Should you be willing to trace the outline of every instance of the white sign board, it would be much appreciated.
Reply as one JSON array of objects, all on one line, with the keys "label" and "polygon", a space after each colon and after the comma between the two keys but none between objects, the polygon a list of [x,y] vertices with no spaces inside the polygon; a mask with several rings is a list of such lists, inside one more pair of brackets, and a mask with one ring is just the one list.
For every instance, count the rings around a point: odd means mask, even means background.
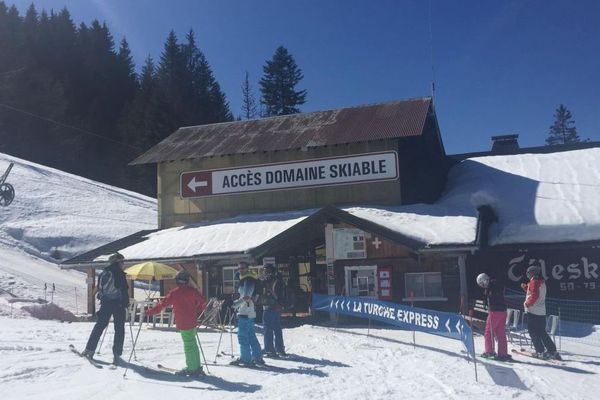
[{"label": "white sign board", "polygon": [[182,198],[241,193],[301,188],[394,180],[398,179],[399,174],[397,153],[393,151],[372,153],[281,163],[250,166],[228,169],[183,172],[180,177],[180,193]]},{"label": "white sign board", "polygon": [[334,242],[334,256],[336,260],[345,259],[361,259],[367,257],[365,235],[363,231],[359,229],[341,228],[333,230]]},{"label": "white sign board", "polygon": [[270,264],[274,266],[276,266],[275,259],[275,257],[263,257],[263,267]]}]

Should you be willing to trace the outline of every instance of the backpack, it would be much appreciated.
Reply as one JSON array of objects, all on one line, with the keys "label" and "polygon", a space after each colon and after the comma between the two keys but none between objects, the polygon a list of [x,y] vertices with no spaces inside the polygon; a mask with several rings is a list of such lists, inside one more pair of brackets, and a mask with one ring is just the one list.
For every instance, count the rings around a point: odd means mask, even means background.
[{"label": "backpack", "polygon": [[121,296],[121,291],[116,287],[112,271],[104,270],[100,275],[98,279],[98,292],[97,296],[101,301],[102,299],[109,300],[120,300]]}]

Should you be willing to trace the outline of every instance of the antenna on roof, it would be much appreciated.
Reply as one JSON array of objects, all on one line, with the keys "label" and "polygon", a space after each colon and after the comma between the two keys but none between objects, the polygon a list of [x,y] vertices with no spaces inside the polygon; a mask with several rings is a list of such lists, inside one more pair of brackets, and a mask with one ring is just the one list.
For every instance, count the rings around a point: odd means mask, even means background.
[{"label": "antenna on roof", "polygon": [[429,0],[428,15],[429,28],[430,56],[432,80],[431,83],[431,96],[434,100],[435,92],[435,79],[434,58],[433,45],[432,22],[432,5],[431,0]]}]

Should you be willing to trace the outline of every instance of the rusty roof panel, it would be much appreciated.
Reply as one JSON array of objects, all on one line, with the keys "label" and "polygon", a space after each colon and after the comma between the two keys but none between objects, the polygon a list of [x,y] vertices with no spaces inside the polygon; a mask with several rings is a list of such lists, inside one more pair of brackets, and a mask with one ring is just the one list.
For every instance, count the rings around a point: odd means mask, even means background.
[{"label": "rusty roof panel", "polygon": [[132,162],[133,165],[168,161],[257,152],[304,148],[421,135],[431,103],[431,98],[425,97],[356,107],[290,115],[252,120],[221,123],[180,128],[175,132]]}]

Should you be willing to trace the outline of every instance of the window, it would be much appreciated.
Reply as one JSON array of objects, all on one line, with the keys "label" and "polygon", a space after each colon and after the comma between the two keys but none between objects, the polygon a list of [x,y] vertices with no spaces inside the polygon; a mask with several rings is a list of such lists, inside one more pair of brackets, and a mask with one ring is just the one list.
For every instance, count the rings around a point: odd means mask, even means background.
[{"label": "window", "polygon": [[[239,283],[239,278],[237,274],[238,270],[238,266],[227,266],[222,269],[223,294],[235,294]],[[259,277],[262,267],[263,266],[250,266],[248,270],[254,271]]]},{"label": "window", "polygon": [[425,273],[405,273],[405,297],[402,301],[420,301],[443,300],[447,300],[443,294],[441,272],[427,272]]},{"label": "window", "polygon": [[376,274],[377,266],[345,266],[345,272],[346,294],[350,296],[369,297],[376,298],[377,289],[376,280]]},{"label": "window", "polygon": [[223,294],[234,294],[236,282],[235,277],[237,269],[235,265],[230,267],[223,267],[222,272]]}]

